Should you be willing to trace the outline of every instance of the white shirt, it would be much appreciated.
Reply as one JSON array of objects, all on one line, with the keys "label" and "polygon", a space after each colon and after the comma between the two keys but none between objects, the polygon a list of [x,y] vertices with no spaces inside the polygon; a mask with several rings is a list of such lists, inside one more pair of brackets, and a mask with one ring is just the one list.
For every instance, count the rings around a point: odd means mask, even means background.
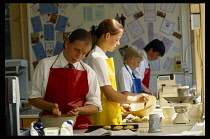
[{"label": "white shirt", "polygon": [[133,70],[133,72],[137,79],[139,79],[140,78],[142,82],[144,78],[145,69],[148,68],[149,68],[149,62],[146,52],[143,50],[141,50],[143,55],[143,59],[140,63],[138,68],[137,66],[137,68]]},{"label": "white shirt", "polygon": [[126,68],[124,65],[123,63],[123,65],[119,71],[118,70],[117,79],[117,87],[119,92],[127,91],[130,92],[134,92],[133,89],[133,83],[132,79],[133,79],[132,75],[132,71],[129,66],[125,64],[127,66],[128,70]]},{"label": "white shirt", "polygon": [[100,87],[103,86],[107,85],[111,85],[108,75],[108,73],[106,59],[108,59],[108,58],[104,52],[102,51],[100,47],[96,46],[95,46],[93,50],[88,54],[86,61],[87,64],[96,72],[98,79]]},{"label": "white shirt", "polygon": [[[58,55],[47,58],[40,60],[35,70],[31,81],[30,88],[27,94],[27,98],[44,98],[46,91],[50,69],[53,64],[53,69],[54,68],[68,68],[68,62],[65,58],[63,54],[63,52],[61,52],[59,58],[58,56]],[[75,68],[75,69],[84,71],[84,67],[87,72],[88,75],[87,80],[88,78],[89,91],[86,96],[86,101],[84,105],[91,104],[92,104],[98,107],[100,112],[101,110],[102,112],[101,100],[101,96],[100,89],[96,74],[92,68],[86,64],[81,60],[81,61],[75,63],[73,64]],[[83,64],[81,66],[80,62]],[[57,56],[58,58],[56,61]]]}]

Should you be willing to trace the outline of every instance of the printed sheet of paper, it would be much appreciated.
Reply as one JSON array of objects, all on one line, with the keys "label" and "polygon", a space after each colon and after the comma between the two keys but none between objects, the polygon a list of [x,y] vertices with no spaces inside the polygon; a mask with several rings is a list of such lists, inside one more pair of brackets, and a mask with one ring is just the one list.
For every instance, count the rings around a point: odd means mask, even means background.
[{"label": "printed sheet of paper", "polygon": [[95,5],[94,8],[94,20],[101,20],[105,19],[104,14],[104,5]]},{"label": "printed sheet of paper", "polygon": [[173,50],[177,52],[180,52],[180,49],[176,47],[173,47]]},{"label": "printed sheet of paper", "polygon": [[56,23],[55,30],[62,32],[65,32],[66,26],[68,21],[68,17],[63,16],[59,15]]},{"label": "printed sheet of paper", "polygon": [[64,14],[66,13],[66,9],[68,8],[68,4],[66,3],[60,3],[58,9],[58,10]]},{"label": "printed sheet of paper", "polygon": [[43,47],[42,43],[38,43],[34,45],[33,44],[32,48],[34,52],[35,56],[38,61],[44,58],[46,58],[46,52]]},{"label": "printed sheet of paper", "polygon": [[143,49],[146,45],[143,39],[140,37],[140,38],[133,42],[132,45],[137,46],[140,50],[144,50]]},{"label": "printed sheet of paper", "polygon": [[92,21],[93,19],[93,11],[92,6],[84,6],[83,9],[83,13],[84,21]]},{"label": "printed sheet of paper", "polygon": [[163,38],[161,37],[163,36],[157,33],[155,33],[155,38],[159,39]]},{"label": "printed sheet of paper", "polygon": [[46,56],[48,57],[53,56],[54,47],[54,43],[52,42],[46,42],[45,45]]},{"label": "printed sheet of paper", "polygon": [[58,5],[57,7],[55,3],[40,3],[40,13],[41,15],[49,13],[56,14],[58,14]]},{"label": "printed sheet of paper", "polygon": [[40,16],[35,16],[37,17],[32,17],[31,20],[32,26],[34,33],[35,33],[39,32],[43,30],[42,27]]},{"label": "printed sheet of paper", "polygon": [[156,15],[155,11],[145,11],[144,13],[144,17],[145,21],[155,21],[156,19]]},{"label": "printed sheet of paper", "polygon": [[161,10],[172,13],[174,12],[175,4],[176,3],[162,3],[160,7]]},{"label": "printed sheet of paper", "polygon": [[165,52],[167,53],[172,45],[173,41],[163,36],[162,41],[164,43],[165,47]]},{"label": "printed sheet of paper", "polygon": [[160,57],[157,57],[159,58],[153,61],[149,61],[150,67],[152,71],[156,71],[160,70]]},{"label": "printed sheet of paper", "polygon": [[139,20],[134,20],[129,23],[127,25],[133,37],[135,38],[141,35],[144,31],[139,22],[137,21]]},{"label": "printed sheet of paper", "polygon": [[44,40],[47,41],[53,41],[54,39],[54,24],[44,24]]},{"label": "printed sheet of paper", "polygon": [[123,3],[122,6],[127,16],[133,15],[138,12],[139,12],[138,6],[136,4],[130,3]]},{"label": "printed sheet of paper", "polygon": [[32,17],[40,15],[39,14],[39,4],[35,3],[36,4],[32,4],[30,7],[30,16]]},{"label": "printed sheet of paper", "polygon": [[120,44],[123,44],[129,41],[129,39],[126,31],[124,31],[120,40]]},{"label": "printed sheet of paper", "polygon": [[164,64],[163,68],[167,70],[169,70],[170,66],[172,62],[172,58],[167,57]]},{"label": "printed sheet of paper", "polygon": [[147,22],[148,32],[148,39],[150,43],[153,39],[154,41],[154,33],[153,26],[153,22],[149,22],[148,24]]},{"label": "printed sheet of paper", "polygon": [[170,35],[173,29],[174,25],[174,23],[168,20],[164,19],[160,28],[160,31],[168,35]]},{"label": "printed sheet of paper", "polygon": [[153,10],[151,11],[155,10],[155,3],[144,3],[143,6],[145,11],[149,10]]},{"label": "printed sheet of paper", "polygon": [[53,56],[56,55],[60,54],[63,50],[63,43],[59,41],[57,41],[56,44],[53,54]]}]

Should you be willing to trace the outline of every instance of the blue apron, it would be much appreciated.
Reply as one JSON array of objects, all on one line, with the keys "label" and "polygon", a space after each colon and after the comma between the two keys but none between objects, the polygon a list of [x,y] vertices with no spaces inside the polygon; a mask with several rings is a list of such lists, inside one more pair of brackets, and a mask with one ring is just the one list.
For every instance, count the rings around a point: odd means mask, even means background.
[{"label": "blue apron", "polygon": [[142,93],[141,84],[141,79],[136,79],[135,75],[134,75],[132,71],[132,74],[130,73],[126,65],[124,64],[125,67],[130,74],[132,78],[133,86],[133,91],[135,92],[132,92],[138,94]]}]

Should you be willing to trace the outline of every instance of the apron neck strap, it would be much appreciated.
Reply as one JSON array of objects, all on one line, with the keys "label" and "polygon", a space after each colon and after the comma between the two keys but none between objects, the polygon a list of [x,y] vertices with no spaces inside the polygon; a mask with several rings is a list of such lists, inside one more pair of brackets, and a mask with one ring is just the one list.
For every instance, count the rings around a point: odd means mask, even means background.
[{"label": "apron neck strap", "polygon": [[128,72],[132,75],[134,79],[136,79],[136,77],[132,71],[132,74],[130,72],[125,64],[126,63],[123,63]]},{"label": "apron neck strap", "polygon": [[59,54],[55,60],[51,67],[51,69],[58,58],[60,54]]}]

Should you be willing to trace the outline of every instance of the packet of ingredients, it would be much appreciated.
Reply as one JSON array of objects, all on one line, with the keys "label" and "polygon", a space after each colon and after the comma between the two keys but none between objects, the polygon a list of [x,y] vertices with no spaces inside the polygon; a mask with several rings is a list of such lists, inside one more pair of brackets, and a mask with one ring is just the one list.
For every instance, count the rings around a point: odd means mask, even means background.
[{"label": "packet of ingredients", "polygon": [[33,136],[43,136],[43,130],[45,126],[43,123],[34,121],[34,122],[31,123],[30,130],[30,135]]},{"label": "packet of ingredients", "polygon": [[61,137],[63,135],[67,136],[66,135],[72,136],[73,134],[73,120],[69,120],[65,122],[61,125],[60,133]]}]

